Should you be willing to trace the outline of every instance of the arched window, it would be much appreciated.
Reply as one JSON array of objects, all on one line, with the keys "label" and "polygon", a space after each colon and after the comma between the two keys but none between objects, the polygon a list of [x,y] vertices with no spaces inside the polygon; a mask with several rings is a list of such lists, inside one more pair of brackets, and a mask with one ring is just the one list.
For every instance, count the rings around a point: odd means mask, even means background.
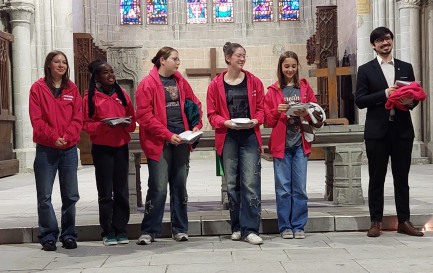
[{"label": "arched window", "polygon": [[279,20],[282,21],[296,21],[300,19],[299,16],[299,0],[279,0]]},{"label": "arched window", "polygon": [[150,24],[166,24],[168,23],[167,18],[167,0],[146,0],[147,14],[147,23]]},{"label": "arched window", "polygon": [[187,10],[187,23],[190,24],[200,24],[207,23],[207,0],[186,0]]},{"label": "arched window", "polygon": [[272,5],[273,0],[252,0],[253,20],[255,22],[260,22],[258,21],[265,22],[271,22],[273,18]]},{"label": "arched window", "polygon": [[120,0],[120,4],[121,22],[122,25],[129,24],[141,24],[141,17],[140,0]]},{"label": "arched window", "polygon": [[213,22],[216,23],[220,23],[233,22],[233,0],[213,0]]}]

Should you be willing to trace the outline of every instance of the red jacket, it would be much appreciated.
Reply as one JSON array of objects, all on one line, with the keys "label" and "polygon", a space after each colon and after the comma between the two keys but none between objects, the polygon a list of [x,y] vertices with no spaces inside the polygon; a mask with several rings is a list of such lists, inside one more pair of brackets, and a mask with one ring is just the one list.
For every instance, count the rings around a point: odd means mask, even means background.
[{"label": "red jacket", "polygon": [[[55,148],[64,149],[74,146],[80,139],[80,133],[82,129],[83,118],[82,107],[82,99],[76,86],[71,80],[66,88],[62,90],[61,94],[56,99],[44,81],[46,78],[41,78],[33,84],[30,90],[29,105],[29,112],[31,121],[33,128],[33,141],[39,144]],[[65,146],[54,146],[58,138],[64,138],[67,143]]]},{"label": "red jacket", "polygon": [[[284,97],[281,89],[277,87],[278,81],[268,87],[268,91],[265,97],[265,123],[269,126],[273,128],[271,134],[268,145],[270,151],[273,157],[278,158],[283,158],[284,155],[287,121],[287,117],[285,113],[278,113],[277,109],[279,104],[284,104]],[[301,85],[300,92],[301,103],[313,102],[317,103],[314,93],[306,79],[301,79],[300,82]],[[301,129],[302,141],[304,154],[309,154],[311,151],[311,143],[305,140],[301,124],[299,124]],[[311,122],[310,116],[308,116],[304,118]]]},{"label": "red jacket", "polygon": [[399,109],[404,111],[408,111],[409,109],[406,105],[402,105],[399,101],[402,97],[405,97],[412,98],[419,101],[424,101],[426,97],[426,93],[425,92],[420,85],[416,82],[412,82],[412,83],[406,86],[401,87],[396,90],[389,96],[385,105],[386,110],[387,109],[392,109],[394,106]]},{"label": "red jacket", "polygon": [[[224,124],[225,121],[230,119],[230,117],[227,105],[224,84],[224,75],[228,72],[225,71],[213,79],[208,88],[207,95],[207,115],[211,126],[215,128],[215,144],[218,154],[222,155],[226,134],[228,129]],[[257,119],[258,123],[254,128],[260,149],[261,149],[262,142],[260,130],[260,126],[264,121],[264,111],[263,107],[264,89],[262,82],[255,76],[248,71],[242,70],[247,78],[247,85],[249,106],[251,119]]]},{"label": "red jacket", "polygon": [[[148,75],[144,78],[137,87],[136,98],[137,109],[136,114],[137,121],[139,125],[140,143],[146,157],[154,160],[159,161],[165,141],[169,141],[174,134],[167,129],[167,121],[165,95],[165,91],[158,74],[158,70],[155,65]],[[185,99],[189,99],[193,101],[199,106],[200,114],[200,120],[199,124],[195,126],[199,129],[203,128],[202,117],[201,103],[194,94],[192,88],[179,72],[175,72],[174,76],[179,92],[179,96],[182,116],[185,130],[193,130],[189,128],[187,118],[184,112],[184,107]]]},{"label": "red jacket", "polygon": [[[83,101],[84,124],[83,129],[90,137],[92,143],[100,145],[105,145],[113,147],[119,147],[128,143],[131,138],[129,133],[134,131],[136,127],[136,123],[134,109],[133,105],[129,97],[123,89],[122,90],[127,102],[127,107],[123,106],[121,101],[116,93],[110,96],[96,90],[93,97],[94,107],[94,114],[92,118],[89,118],[88,113],[88,92],[87,89]],[[125,117],[127,116],[131,116],[131,123],[128,127],[118,126],[112,128],[108,125],[100,121],[103,119],[115,117]]]}]

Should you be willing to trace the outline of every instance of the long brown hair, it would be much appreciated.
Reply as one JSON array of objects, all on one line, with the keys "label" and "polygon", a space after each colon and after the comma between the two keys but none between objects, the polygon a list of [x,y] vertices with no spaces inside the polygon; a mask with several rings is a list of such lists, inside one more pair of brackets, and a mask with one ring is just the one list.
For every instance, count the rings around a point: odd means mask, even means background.
[{"label": "long brown hair", "polygon": [[159,69],[161,65],[160,60],[161,57],[165,58],[164,59],[164,60],[168,59],[173,51],[176,51],[177,53],[177,50],[171,47],[164,47],[160,49],[155,56],[155,57],[152,58],[152,63]]},{"label": "long brown hair", "polygon": [[49,53],[48,54],[45,60],[44,66],[44,70],[45,82],[53,94],[55,94],[55,90],[53,78],[49,68],[49,66],[53,58],[58,55],[63,55],[66,60],[67,66],[66,72],[62,77],[62,82],[60,88],[63,89],[69,86],[70,79],[69,77],[70,71],[69,64],[66,54],[61,51],[56,50]]},{"label": "long brown hair", "polygon": [[278,63],[277,73],[278,83],[278,88],[282,88],[288,84],[284,75],[283,76],[282,68],[282,64],[286,58],[292,58],[296,60],[298,66],[297,71],[294,76],[294,87],[298,88],[299,90],[300,86],[299,71],[299,66],[300,66],[298,57],[296,53],[292,51],[284,51],[280,56]]}]

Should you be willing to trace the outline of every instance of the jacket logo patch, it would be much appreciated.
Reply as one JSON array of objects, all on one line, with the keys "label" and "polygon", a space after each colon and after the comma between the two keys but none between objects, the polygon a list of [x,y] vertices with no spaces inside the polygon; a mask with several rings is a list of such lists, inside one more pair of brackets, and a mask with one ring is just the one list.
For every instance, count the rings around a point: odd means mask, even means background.
[{"label": "jacket logo patch", "polygon": [[122,102],[119,98],[115,98],[116,101],[120,104],[122,104]]},{"label": "jacket logo patch", "polygon": [[74,98],[74,96],[68,95],[64,95],[62,96],[63,100],[72,101]]},{"label": "jacket logo patch", "polygon": [[252,96],[256,96],[256,92],[257,94],[256,90],[253,90],[252,92]]}]

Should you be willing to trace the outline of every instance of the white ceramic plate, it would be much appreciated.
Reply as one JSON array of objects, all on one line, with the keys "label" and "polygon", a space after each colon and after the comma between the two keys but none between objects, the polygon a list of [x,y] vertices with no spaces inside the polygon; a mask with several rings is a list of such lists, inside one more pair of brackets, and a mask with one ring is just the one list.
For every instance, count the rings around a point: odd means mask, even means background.
[{"label": "white ceramic plate", "polygon": [[240,125],[243,124],[250,124],[253,122],[248,118],[235,118],[230,120],[235,123]]}]

